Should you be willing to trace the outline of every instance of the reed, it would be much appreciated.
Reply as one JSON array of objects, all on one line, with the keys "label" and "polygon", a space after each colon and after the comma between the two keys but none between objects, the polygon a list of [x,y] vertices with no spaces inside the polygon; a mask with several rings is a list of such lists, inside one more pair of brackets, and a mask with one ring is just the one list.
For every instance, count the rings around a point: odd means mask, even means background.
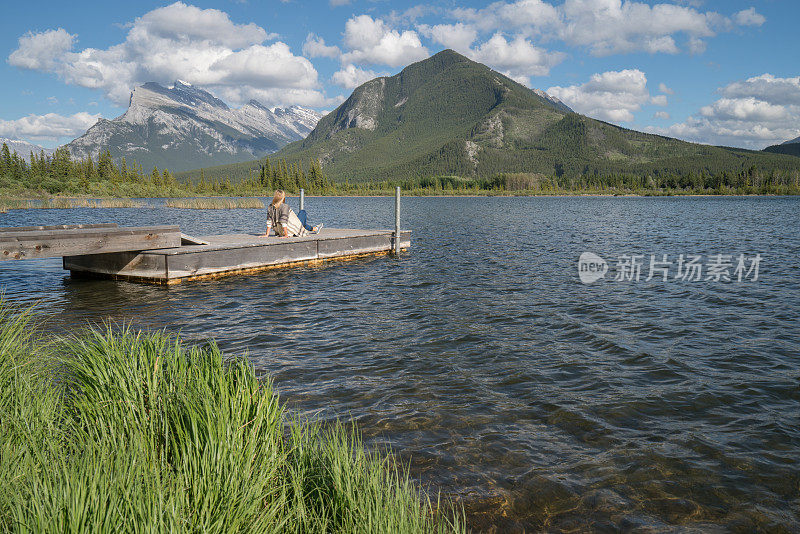
[{"label": "reed", "polygon": [[0,199],[0,209],[4,212],[10,209],[65,209],[88,208],[139,208],[144,206],[143,203],[127,198],[112,198],[95,200],[91,199],[69,198],[56,197],[54,198],[46,198],[39,201],[20,199]]},{"label": "reed", "polygon": [[160,532],[464,532],[463,514],[445,514],[410,481],[407,472],[397,468],[391,455],[366,452],[357,431],[346,431],[341,425],[325,428],[313,422],[289,421],[269,380],[259,380],[246,360],[226,358],[214,344],[202,347],[185,345],[179,338],[160,333],[145,333],[126,328],[89,330],[64,339],[42,340],[31,333],[29,313],[14,310],[0,301],[0,486],[0,531],[85,532],[153,531]]},{"label": "reed", "polygon": [[97,208],[139,208],[144,207],[144,203],[127,198],[109,198],[107,199],[101,199],[94,201],[92,207]]},{"label": "reed", "polygon": [[29,209],[33,207],[33,202],[29,200],[13,198],[0,198],[0,211],[5,212],[9,210],[16,209]]},{"label": "reed", "polygon": [[264,209],[264,204],[260,199],[256,198],[194,198],[192,199],[168,199],[166,202],[166,207],[188,209]]},{"label": "reed", "polygon": [[56,198],[43,199],[38,205],[34,205],[33,207],[43,209],[72,209],[82,207],[92,207],[90,201],[85,199],[75,199],[55,197]]}]

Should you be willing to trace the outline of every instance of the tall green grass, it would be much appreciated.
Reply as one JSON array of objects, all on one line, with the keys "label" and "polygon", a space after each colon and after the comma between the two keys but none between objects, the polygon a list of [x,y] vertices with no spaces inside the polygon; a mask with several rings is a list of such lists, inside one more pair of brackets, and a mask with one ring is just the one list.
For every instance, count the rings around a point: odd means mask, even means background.
[{"label": "tall green grass", "polygon": [[428,500],[390,456],[366,451],[357,433],[337,424],[327,428],[312,422],[289,421],[269,381],[259,380],[246,360],[225,358],[215,345],[199,348],[162,333],[143,333],[128,329],[90,330],[65,339],[47,340],[36,337],[29,314],[0,303],[0,530],[20,532],[415,532],[463,532],[463,516]]}]

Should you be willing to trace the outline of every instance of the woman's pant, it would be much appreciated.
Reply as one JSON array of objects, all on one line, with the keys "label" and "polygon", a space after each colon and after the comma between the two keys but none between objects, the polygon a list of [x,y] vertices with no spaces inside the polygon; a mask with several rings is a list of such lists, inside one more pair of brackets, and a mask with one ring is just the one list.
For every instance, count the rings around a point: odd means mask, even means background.
[{"label": "woman's pant", "polygon": [[313,226],[307,223],[307,212],[304,210],[300,210],[297,215],[301,223],[305,229],[309,231],[313,231]]}]

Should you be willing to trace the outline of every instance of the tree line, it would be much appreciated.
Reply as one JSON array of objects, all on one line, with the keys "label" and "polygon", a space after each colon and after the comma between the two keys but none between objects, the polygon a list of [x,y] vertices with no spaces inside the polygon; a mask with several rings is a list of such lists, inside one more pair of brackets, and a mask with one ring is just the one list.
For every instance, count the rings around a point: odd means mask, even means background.
[{"label": "tree line", "polygon": [[[266,192],[282,189],[288,192],[297,193],[301,188],[310,194],[332,194],[337,187],[325,175],[320,164],[317,160],[309,160],[307,172],[300,161],[289,163],[284,159],[272,161],[268,156],[260,164],[258,169],[250,169],[247,177],[241,180],[231,182],[230,177],[226,176],[221,180],[207,178],[204,169],[200,170],[199,180],[194,186],[194,190],[200,193],[226,193],[241,192],[247,194],[253,194]],[[192,183],[189,178],[188,183]]]},{"label": "tree line", "polygon": [[137,162],[128,163],[123,156],[117,164],[108,150],[101,151],[95,159],[90,155],[82,159],[74,158],[66,147],[58,147],[53,154],[31,152],[28,159],[22,157],[15,151],[11,152],[5,142],[0,149],[0,191],[23,191],[53,194],[63,193],[80,194],[110,194],[115,192],[129,194],[159,190],[179,190],[183,187],[167,169],[160,170],[154,167],[148,174]]},{"label": "tree line", "polygon": [[408,194],[577,194],[582,193],[617,194],[800,194],[800,170],[763,169],[755,164],[739,170],[710,171],[706,169],[685,169],[670,171],[648,169],[649,172],[603,172],[598,169],[584,169],[584,173],[576,175],[555,171],[551,174],[527,172],[495,172],[484,177],[448,175],[426,176],[409,175],[406,179],[351,182],[347,179],[335,182],[328,178],[317,160],[309,160],[308,164],[266,157],[245,176],[231,180],[230,176],[210,177],[201,169],[194,180],[189,177],[178,179],[168,170],[155,168],[148,172],[135,162],[129,163],[123,157],[116,163],[108,150],[101,151],[97,157],[74,158],[65,147],[58,148],[52,155],[31,153],[28,160],[14,152],[4,143],[0,152],[0,194],[49,194],[152,197],[210,195],[249,196],[269,196],[276,188],[297,194],[303,188],[309,195],[388,194],[398,185]]},{"label": "tree line", "polygon": [[33,153],[26,159],[3,143],[0,153],[0,192],[8,192],[36,194],[73,194],[141,196],[238,195],[265,195],[277,188],[296,193],[301,188],[312,194],[328,194],[334,191],[334,186],[324,174],[318,161],[311,160],[305,169],[301,163],[289,163],[285,160],[272,161],[268,158],[264,159],[257,172],[252,171],[246,179],[233,181],[227,176],[213,178],[207,177],[201,169],[200,180],[179,180],[167,169],[159,170],[156,166],[148,173],[136,162],[128,163],[124,157],[116,163],[109,150],[102,150],[95,159],[90,155],[83,158],[74,158],[66,147],[57,148],[53,154]]}]

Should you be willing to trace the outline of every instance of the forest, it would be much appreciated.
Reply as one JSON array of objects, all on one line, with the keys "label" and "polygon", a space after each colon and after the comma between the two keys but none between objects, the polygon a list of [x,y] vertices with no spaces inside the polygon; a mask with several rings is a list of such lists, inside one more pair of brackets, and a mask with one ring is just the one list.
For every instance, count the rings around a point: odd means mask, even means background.
[{"label": "forest", "polygon": [[124,157],[116,163],[107,149],[94,158],[74,159],[65,148],[58,148],[53,155],[30,154],[29,158],[22,157],[3,144],[0,154],[0,197],[20,197],[43,198],[55,196],[120,197],[249,196],[270,196],[275,189],[283,189],[292,194],[303,188],[308,195],[389,195],[397,185],[410,195],[436,195],[637,194],[642,195],[741,194],[766,194],[789,195],[800,194],[800,169],[762,169],[756,164],[737,170],[710,171],[679,166],[672,172],[643,169],[639,172],[615,172],[594,168],[578,174],[555,171],[551,174],[528,172],[491,172],[482,177],[446,175],[426,176],[411,175],[405,179],[351,182],[347,180],[335,181],[329,179],[318,161],[310,159],[306,165],[281,159],[264,158],[258,167],[249,169],[246,175],[207,177],[202,169],[191,176],[178,178],[167,169],[153,169],[148,172],[135,162],[127,163]]}]

